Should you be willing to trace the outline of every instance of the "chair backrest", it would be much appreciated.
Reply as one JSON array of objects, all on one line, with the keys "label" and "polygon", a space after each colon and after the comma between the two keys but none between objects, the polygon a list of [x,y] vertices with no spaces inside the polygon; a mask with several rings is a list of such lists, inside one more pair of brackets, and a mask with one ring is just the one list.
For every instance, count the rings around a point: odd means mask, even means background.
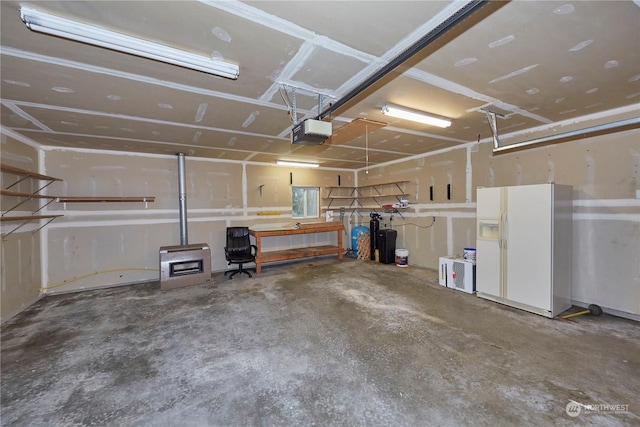
[{"label": "chair backrest", "polygon": [[227,227],[227,253],[230,258],[246,256],[251,254],[251,246],[249,232],[249,227]]}]

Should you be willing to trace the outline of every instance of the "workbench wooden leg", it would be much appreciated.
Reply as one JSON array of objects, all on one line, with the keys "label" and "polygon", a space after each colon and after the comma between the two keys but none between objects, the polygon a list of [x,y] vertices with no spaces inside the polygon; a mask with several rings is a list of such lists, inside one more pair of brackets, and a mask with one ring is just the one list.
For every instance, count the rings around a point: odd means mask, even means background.
[{"label": "workbench wooden leg", "polygon": [[343,258],[343,252],[344,254],[343,245],[343,241],[342,230],[339,230],[337,231],[338,235],[338,246],[339,250],[338,255],[338,259],[340,262]]},{"label": "workbench wooden leg", "polygon": [[256,274],[260,273],[261,272],[261,268],[262,262],[260,261],[261,253],[261,239],[260,237],[256,237],[256,244],[257,250],[255,263],[256,265]]}]

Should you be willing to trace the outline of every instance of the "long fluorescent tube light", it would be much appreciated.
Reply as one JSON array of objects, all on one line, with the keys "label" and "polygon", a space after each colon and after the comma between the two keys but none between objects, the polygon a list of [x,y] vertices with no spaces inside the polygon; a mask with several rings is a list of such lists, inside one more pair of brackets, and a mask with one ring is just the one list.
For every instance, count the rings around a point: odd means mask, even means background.
[{"label": "long fluorescent tube light", "polygon": [[382,113],[385,115],[426,124],[444,128],[451,126],[451,120],[432,116],[425,113],[389,104],[385,104],[382,109]]},{"label": "long fluorescent tube light", "polygon": [[313,163],[295,162],[291,161],[277,160],[276,163],[277,165],[284,166],[300,167],[315,168],[319,167],[319,164]]},{"label": "long fluorescent tube light", "polygon": [[20,10],[22,20],[26,25],[31,30],[114,50],[179,66],[231,79],[237,79],[239,74],[239,66],[234,64],[155,43],[142,39],[53,15],[23,5]]}]

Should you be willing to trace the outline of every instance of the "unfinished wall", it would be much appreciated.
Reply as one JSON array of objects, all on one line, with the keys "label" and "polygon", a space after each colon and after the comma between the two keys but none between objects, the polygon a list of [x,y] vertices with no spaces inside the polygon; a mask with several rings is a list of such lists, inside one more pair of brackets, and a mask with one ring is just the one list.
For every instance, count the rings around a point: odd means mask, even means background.
[{"label": "unfinished wall", "polygon": [[[408,196],[411,208],[391,214],[378,210],[383,215],[380,228],[395,228],[398,232],[397,248],[407,248],[410,252],[410,261],[412,265],[429,268],[437,268],[438,257],[450,254],[462,253],[462,249],[475,241],[475,205],[467,203],[467,149],[458,149],[420,158],[370,169],[368,174],[362,171],[358,174],[358,185],[365,185],[386,182],[409,181],[403,187]],[[362,217],[367,219],[368,226],[368,212],[361,212]],[[386,203],[397,202],[392,197]]]},{"label": "unfinished wall", "polygon": [[[3,321],[24,309],[38,299],[41,280],[40,265],[40,232],[34,231],[41,225],[37,220],[22,227],[2,240],[0,252],[0,302],[0,317]],[[3,164],[28,170],[38,172],[38,151],[32,147],[3,134],[1,135],[0,160]],[[39,207],[39,201],[31,200],[12,211],[12,215],[28,215]],[[39,184],[45,184],[39,181],[27,180],[10,189],[17,191],[30,193],[40,188]],[[10,196],[1,196],[0,203],[3,212],[23,199]],[[6,188],[16,182],[19,178],[12,174],[2,173],[2,188]],[[2,221],[2,235],[8,233],[21,224],[21,222]]]},{"label": "unfinished wall", "polygon": [[[572,185],[574,198],[573,239],[573,298],[575,302],[585,304],[595,303],[611,311],[640,316],[640,203],[638,199],[640,166],[640,130],[632,130],[623,132],[497,155],[492,155],[492,147],[490,143],[471,144],[467,147],[408,161],[371,169],[367,175],[362,170],[358,175],[359,182],[376,181],[383,182],[401,179],[410,179],[411,209],[403,213],[404,220],[393,214],[393,228],[398,230],[398,247],[410,249],[409,264],[436,269],[439,256],[462,253],[463,247],[475,247],[475,191],[477,187],[521,185],[549,182]],[[443,191],[447,183],[452,183],[451,200],[447,200]],[[428,200],[427,188],[433,184],[435,189],[433,201]],[[431,228],[419,228],[429,225],[433,216],[437,219]],[[389,213],[385,222],[389,225]]]},{"label": "unfinished wall", "polygon": [[[46,149],[43,155],[48,174],[65,179],[58,188],[58,195],[75,196],[155,196],[155,202],[97,203],[54,203],[48,212],[65,215],[44,230],[45,251],[43,263],[43,280],[48,293],[154,280],[158,278],[158,252],[160,247],[179,244],[177,157],[80,150]],[[338,171],[314,170],[191,158],[187,156],[185,160],[189,243],[206,243],[211,246],[212,271],[222,271],[228,269],[224,253],[227,226],[271,226],[292,225],[296,222],[312,222],[325,221],[323,217],[294,222],[291,217],[291,184],[321,187],[337,181]],[[311,235],[267,239],[262,243],[265,250],[314,244],[335,244],[335,233],[322,233]],[[353,173],[349,173],[348,181],[353,182]]]}]

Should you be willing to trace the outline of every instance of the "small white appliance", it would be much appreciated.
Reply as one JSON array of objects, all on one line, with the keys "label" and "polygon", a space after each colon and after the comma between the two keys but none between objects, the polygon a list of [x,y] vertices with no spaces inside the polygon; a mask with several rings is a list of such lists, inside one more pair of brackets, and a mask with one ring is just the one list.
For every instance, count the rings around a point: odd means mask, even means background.
[{"label": "small white appliance", "polygon": [[476,267],[475,262],[452,256],[439,258],[439,285],[451,288],[468,293],[476,293],[475,271]]}]

